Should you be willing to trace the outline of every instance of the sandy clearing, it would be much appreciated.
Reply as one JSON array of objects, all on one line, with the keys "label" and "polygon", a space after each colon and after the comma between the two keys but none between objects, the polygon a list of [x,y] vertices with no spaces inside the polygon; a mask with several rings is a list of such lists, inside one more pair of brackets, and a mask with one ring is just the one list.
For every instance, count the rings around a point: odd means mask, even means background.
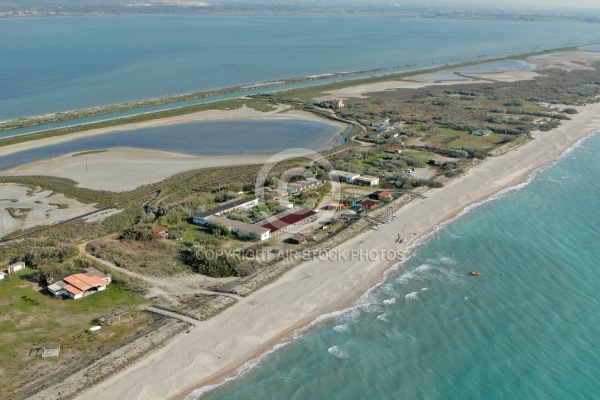
[{"label": "sandy clearing", "polygon": [[71,179],[79,183],[80,187],[118,192],[128,191],[147,184],[151,184],[185,171],[204,168],[256,164],[262,164],[271,157],[267,155],[251,156],[194,157],[177,153],[150,150],[127,148],[113,148],[101,153],[93,153],[83,157],[74,157],[67,155],[50,160],[45,160],[18,167],[2,173],[5,176],[32,175],[42,175],[53,176]]},{"label": "sandy clearing", "polygon": [[[540,75],[534,71],[510,70],[498,71],[491,67],[489,71],[469,72],[463,72],[457,71],[460,75],[469,78],[465,80],[456,80],[454,72],[455,68],[437,71],[430,74],[422,74],[409,77],[404,80],[396,80],[353,86],[331,91],[324,98],[332,97],[345,98],[365,98],[367,93],[399,89],[417,89],[428,86],[469,84],[478,83],[488,83],[492,81],[512,82],[533,79]],[[579,64],[600,61],[600,53],[581,50],[556,52],[528,57],[527,62],[537,65],[537,70],[553,68],[562,69],[567,71],[574,70],[592,70],[592,67]]]},{"label": "sandy clearing", "polygon": [[476,80],[481,79],[493,81],[510,82],[520,81],[525,80],[530,80],[535,78],[541,75],[536,72],[532,71],[502,71],[498,72],[465,72],[461,75],[467,76]]},{"label": "sandy clearing", "polygon": [[553,52],[546,54],[537,55],[527,58],[527,61],[537,65],[537,70],[550,69],[561,69],[566,71],[577,70],[593,70],[592,66],[587,66],[579,64],[600,61],[600,53],[582,50],[574,50],[570,51]]},{"label": "sandy clearing", "polygon": [[[61,194],[46,190],[38,190],[28,195],[29,188],[15,184],[0,184],[0,237],[12,232],[22,229],[26,229],[41,225],[49,225],[81,215],[96,210],[94,206],[90,204],[85,204],[73,199],[68,198]],[[13,218],[6,210],[7,208],[24,209],[31,209],[25,213],[26,218]],[[59,204],[67,207],[65,208],[59,208]]]},{"label": "sandy clearing", "polygon": [[348,98],[352,97],[357,98],[367,98],[366,94],[369,93],[400,89],[417,89],[430,86],[457,85],[461,84],[482,83],[489,83],[491,81],[471,79],[467,78],[466,80],[431,81],[422,81],[414,82],[406,80],[396,80],[353,86],[327,92],[329,95],[322,98],[326,98],[334,97],[341,98]]},{"label": "sandy clearing", "polygon": [[[256,357],[291,335],[294,329],[305,325],[320,315],[345,308],[381,278],[392,263],[378,259],[352,258],[348,260],[308,261],[295,268],[272,284],[265,287],[213,318],[193,328],[189,334],[180,336],[163,348],[97,386],[81,394],[79,399],[155,399],[182,398],[203,384],[219,382],[225,376],[231,374],[246,361]],[[533,170],[550,162],[577,141],[600,128],[600,103],[578,109],[580,113],[571,121],[567,121],[553,131],[535,133],[535,139],[498,157],[490,158],[440,189],[432,189],[424,194],[428,198],[415,200],[396,212],[397,220],[377,232],[371,231],[357,236],[337,247],[336,252],[403,249],[444,221],[450,219],[469,205],[482,200],[504,188],[513,186],[525,180]],[[396,234],[405,226],[412,238],[402,245],[395,244]]]}]

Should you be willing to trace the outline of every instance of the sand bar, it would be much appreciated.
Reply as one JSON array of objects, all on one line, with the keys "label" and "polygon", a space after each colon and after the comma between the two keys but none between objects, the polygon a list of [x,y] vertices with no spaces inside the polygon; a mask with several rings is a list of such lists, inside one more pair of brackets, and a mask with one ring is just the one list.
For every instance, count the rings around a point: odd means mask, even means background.
[{"label": "sand bar", "polygon": [[[534,71],[522,70],[498,70],[491,65],[489,70],[471,71],[462,71],[458,68],[443,69],[432,73],[418,74],[402,79],[346,87],[328,92],[330,96],[342,98],[365,98],[367,93],[401,89],[417,89],[428,86],[455,85],[482,83],[488,83],[497,81],[504,82],[512,82],[533,79],[540,75]],[[600,53],[582,50],[570,50],[530,56],[525,61],[536,65],[536,70],[553,69],[560,69],[565,71],[578,70],[591,70],[595,69],[589,64],[600,60]],[[458,80],[456,76],[461,76],[465,78]]]},{"label": "sand bar", "polygon": [[[0,173],[3,176],[30,175],[47,175],[71,179],[79,183],[79,186],[99,190],[108,190],[118,192],[132,190],[142,185],[159,181],[179,173],[194,169],[265,163],[269,159],[269,155],[218,156],[193,156],[165,151],[125,148],[110,148],[106,151],[91,153],[85,156],[75,157],[69,154],[24,165]],[[81,138],[158,126],[215,120],[290,119],[317,122],[337,127],[341,133],[347,125],[319,117],[311,113],[296,110],[286,111],[287,106],[279,106],[276,111],[260,112],[245,106],[234,110],[211,110],[162,119],[98,129],[0,147],[0,157],[21,151],[69,141]]]},{"label": "sand bar", "polygon": [[[235,374],[236,369],[292,335],[293,330],[306,325],[320,315],[347,307],[383,277],[384,272],[394,263],[383,260],[350,259],[345,261],[308,261],[291,270],[274,283],[263,288],[217,316],[192,328],[190,333],[181,335],[169,344],[130,367],[80,395],[79,399],[156,399],[183,398],[197,388],[210,383],[218,383],[226,376]],[[455,216],[467,206],[488,197],[504,188],[513,186],[527,179],[533,170],[550,162],[577,141],[600,128],[600,103],[579,108],[580,113],[550,132],[538,132],[533,135],[536,139],[499,157],[489,158],[440,189],[431,189],[424,194],[427,198],[413,201],[396,213],[399,218],[379,231],[371,231],[352,238],[335,249],[339,254],[356,250],[394,250],[403,249],[441,223]],[[395,243],[395,235],[405,227],[412,239],[401,245]]]}]

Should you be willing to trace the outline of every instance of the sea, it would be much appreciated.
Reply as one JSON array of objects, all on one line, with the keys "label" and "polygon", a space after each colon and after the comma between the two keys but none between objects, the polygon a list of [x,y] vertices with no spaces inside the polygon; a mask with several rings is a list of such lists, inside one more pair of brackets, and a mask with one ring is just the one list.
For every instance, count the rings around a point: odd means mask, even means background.
[{"label": "sea", "polygon": [[[564,154],[559,160],[534,174],[527,182],[472,207],[411,247],[403,261],[388,272],[386,278],[348,309],[320,318],[273,351],[249,363],[239,375],[210,392],[200,387],[189,398],[236,399],[595,399],[600,391],[600,354],[597,343],[600,336],[600,212],[600,134],[595,134]],[[296,77],[397,66],[416,68],[600,41],[600,25],[544,22],[383,18],[341,16],[186,16],[181,15],[0,19],[0,120]],[[478,277],[468,275],[471,270],[481,271]]]},{"label": "sea", "polygon": [[[552,164],[537,171],[525,182],[472,206],[412,246],[404,260],[389,271],[385,279],[349,308],[329,315],[296,332],[293,339],[282,343],[278,348],[249,363],[234,377],[211,392],[209,387],[199,388],[188,399],[226,400],[241,399],[474,399],[597,399],[600,392],[600,353],[598,349],[600,334],[600,215],[600,133],[596,133],[566,152]],[[479,276],[470,276],[472,270],[481,272]]]}]

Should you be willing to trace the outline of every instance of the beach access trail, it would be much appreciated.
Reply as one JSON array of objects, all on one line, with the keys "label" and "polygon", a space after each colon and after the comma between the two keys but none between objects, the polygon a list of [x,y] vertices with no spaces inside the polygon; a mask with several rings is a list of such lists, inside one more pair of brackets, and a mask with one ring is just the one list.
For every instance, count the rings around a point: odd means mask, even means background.
[{"label": "beach access trail", "polygon": [[[334,249],[330,261],[314,260],[305,262],[285,274],[276,281],[252,294],[247,301],[243,301],[191,329],[189,334],[181,335],[165,346],[135,364],[96,386],[80,394],[79,399],[156,399],[183,398],[202,385],[220,383],[224,377],[235,375],[237,369],[246,362],[259,356],[293,335],[294,330],[307,325],[321,315],[346,308],[383,278],[384,274],[395,262],[383,257],[372,257],[378,251],[386,255],[392,252],[402,250],[443,222],[451,219],[469,205],[483,200],[503,189],[525,181],[532,171],[552,161],[576,142],[600,127],[600,103],[578,108],[579,114],[550,132],[535,132],[533,140],[500,156],[488,158],[462,176],[448,182],[444,188],[425,191],[425,198],[417,198],[396,212],[397,219],[379,231],[369,231],[352,238]],[[395,239],[405,226],[408,239],[404,244],[395,243]]]}]

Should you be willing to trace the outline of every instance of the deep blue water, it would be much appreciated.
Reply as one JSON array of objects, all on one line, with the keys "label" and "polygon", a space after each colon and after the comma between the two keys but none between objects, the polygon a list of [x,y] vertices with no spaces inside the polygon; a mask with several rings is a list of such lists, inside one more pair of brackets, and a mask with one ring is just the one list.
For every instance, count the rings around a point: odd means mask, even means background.
[{"label": "deep blue water", "polygon": [[[600,390],[600,353],[597,348],[600,335],[600,212],[600,134],[596,134],[556,163],[538,174],[528,185],[485,203],[440,229],[426,240],[376,288],[343,314],[312,328],[311,332],[288,344],[245,374],[205,397],[212,400],[254,399],[596,399]],[[469,270],[480,270],[481,277],[468,276]]]},{"label": "deep blue water", "polygon": [[317,150],[327,145],[339,128],[317,122],[294,120],[233,120],[231,121],[210,121],[145,128],[93,136],[22,151],[0,157],[0,172],[22,165],[71,153],[120,147],[128,147],[166,151],[199,156],[271,155],[290,148],[300,148]]},{"label": "deep blue water", "polygon": [[91,17],[0,19],[0,121],[28,116],[261,82],[317,74],[352,71],[403,65],[424,66],[567,45],[600,39],[600,25],[594,24],[412,19],[336,16],[104,16]]}]

